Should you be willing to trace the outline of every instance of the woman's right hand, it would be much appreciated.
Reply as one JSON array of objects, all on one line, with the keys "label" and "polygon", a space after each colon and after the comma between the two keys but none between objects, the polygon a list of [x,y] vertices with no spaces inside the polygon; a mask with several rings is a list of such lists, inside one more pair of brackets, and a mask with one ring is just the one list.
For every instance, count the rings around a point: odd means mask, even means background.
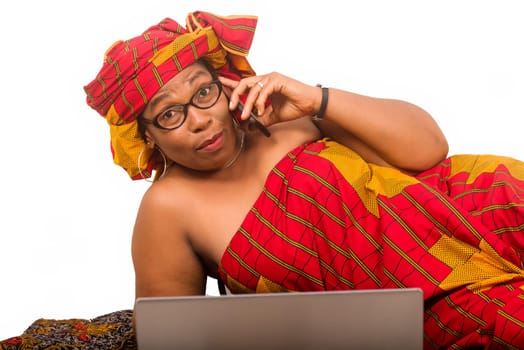
[{"label": "woman's right hand", "polygon": [[245,100],[241,119],[246,120],[252,111],[266,127],[281,122],[293,120],[306,116],[315,115],[320,107],[322,91],[318,87],[305,84],[296,80],[283,75],[279,73],[274,72],[264,75],[260,75],[248,77],[237,81],[222,77],[219,78],[223,85],[231,89],[229,109],[235,110],[240,100],[240,96],[246,94],[247,96]]}]

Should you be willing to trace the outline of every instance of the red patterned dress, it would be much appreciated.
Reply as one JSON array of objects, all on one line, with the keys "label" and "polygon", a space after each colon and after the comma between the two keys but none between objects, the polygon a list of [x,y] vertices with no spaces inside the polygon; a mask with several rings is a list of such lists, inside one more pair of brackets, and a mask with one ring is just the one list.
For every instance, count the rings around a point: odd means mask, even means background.
[{"label": "red patterned dress", "polygon": [[416,287],[423,289],[425,302],[424,329],[424,348],[451,348],[522,349],[524,341],[524,163],[505,157],[467,155],[450,157],[437,166],[414,177],[393,169],[367,163],[354,152],[327,138],[296,148],[280,161],[267,178],[264,190],[254,204],[223,256],[219,270],[222,279],[233,293],[337,290]]}]

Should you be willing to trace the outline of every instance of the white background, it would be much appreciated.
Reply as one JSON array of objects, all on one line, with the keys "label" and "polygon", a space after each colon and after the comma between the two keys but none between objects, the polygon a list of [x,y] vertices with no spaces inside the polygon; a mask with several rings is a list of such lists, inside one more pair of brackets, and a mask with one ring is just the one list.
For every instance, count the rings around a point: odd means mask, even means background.
[{"label": "white background", "polygon": [[130,181],[123,170],[112,164],[109,148],[108,129],[104,119],[86,105],[82,87],[93,79],[100,68],[104,51],[116,40],[135,36],[165,17],[171,17],[183,23],[189,11],[204,10],[221,15],[250,14],[259,16],[259,23],[249,60],[257,72],[266,73],[275,70],[312,84],[320,83],[374,96],[404,99],[420,105],[433,115],[448,137],[451,153],[496,153],[524,159],[524,140],[521,122],[524,115],[524,61],[523,46],[524,24],[520,1],[422,1],[418,0],[376,1],[216,1],[138,1],[134,0],[46,1],[4,1],[0,12],[1,46],[0,65],[1,132],[0,211],[0,339],[21,334],[37,318],[91,318],[117,310],[132,308],[134,299],[134,277],[130,253],[130,239],[136,211],[147,183]]}]

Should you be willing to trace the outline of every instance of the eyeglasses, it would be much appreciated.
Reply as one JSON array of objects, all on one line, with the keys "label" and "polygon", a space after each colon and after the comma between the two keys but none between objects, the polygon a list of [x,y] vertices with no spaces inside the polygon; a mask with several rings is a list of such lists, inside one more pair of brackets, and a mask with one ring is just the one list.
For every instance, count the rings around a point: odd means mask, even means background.
[{"label": "eyeglasses", "polygon": [[183,124],[187,118],[188,107],[191,105],[199,109],[208,109],[215,105],[219,98],[222,92],[222,86],[221,82],[217,80],[214,80],[209,83],[199,88],[191,98],[189,102],[184,104],[176,104],[171,106],[157,115],[151,120],[142,117],[141,120],[147,123],[151,123],[158,128],[165,130],[173,130],[178,128],[183,125]]}]

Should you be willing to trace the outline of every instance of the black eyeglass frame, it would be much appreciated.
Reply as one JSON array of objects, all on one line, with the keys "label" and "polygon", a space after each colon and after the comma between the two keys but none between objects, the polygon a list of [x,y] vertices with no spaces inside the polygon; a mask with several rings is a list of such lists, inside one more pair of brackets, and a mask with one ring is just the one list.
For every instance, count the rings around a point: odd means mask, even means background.
[{"label": "black eyeglass frame", "polygon": [[[156,127],[162,130],[168,130],[166,131],[174,130],[182,126],[185,122],[187,118],[188,108],[190,105],[196,108],[204,110],[213,107],[217,103],[221,96],[223,91],[223,84],[217,79],[215,79],[199,88],[192,96],[188,103],[182,104],[175,104],[170,106],[169,108],[172,108],[176,106],[182,106],[184,116],[181,122],[177,125],[173,127],[169,128],[163,126],[158,122],[158,118],[164,113],[164,111],[155,116],[152,120],[144,118],[142,114],[139,119],[145,123],[152,124]],[[193,101],[197,95],[203,88],[211,86],[212,85],[216,85],[218,89],[218,93],[215,101],[208,106],[204,107],[199,106],[193,102]]]}]

